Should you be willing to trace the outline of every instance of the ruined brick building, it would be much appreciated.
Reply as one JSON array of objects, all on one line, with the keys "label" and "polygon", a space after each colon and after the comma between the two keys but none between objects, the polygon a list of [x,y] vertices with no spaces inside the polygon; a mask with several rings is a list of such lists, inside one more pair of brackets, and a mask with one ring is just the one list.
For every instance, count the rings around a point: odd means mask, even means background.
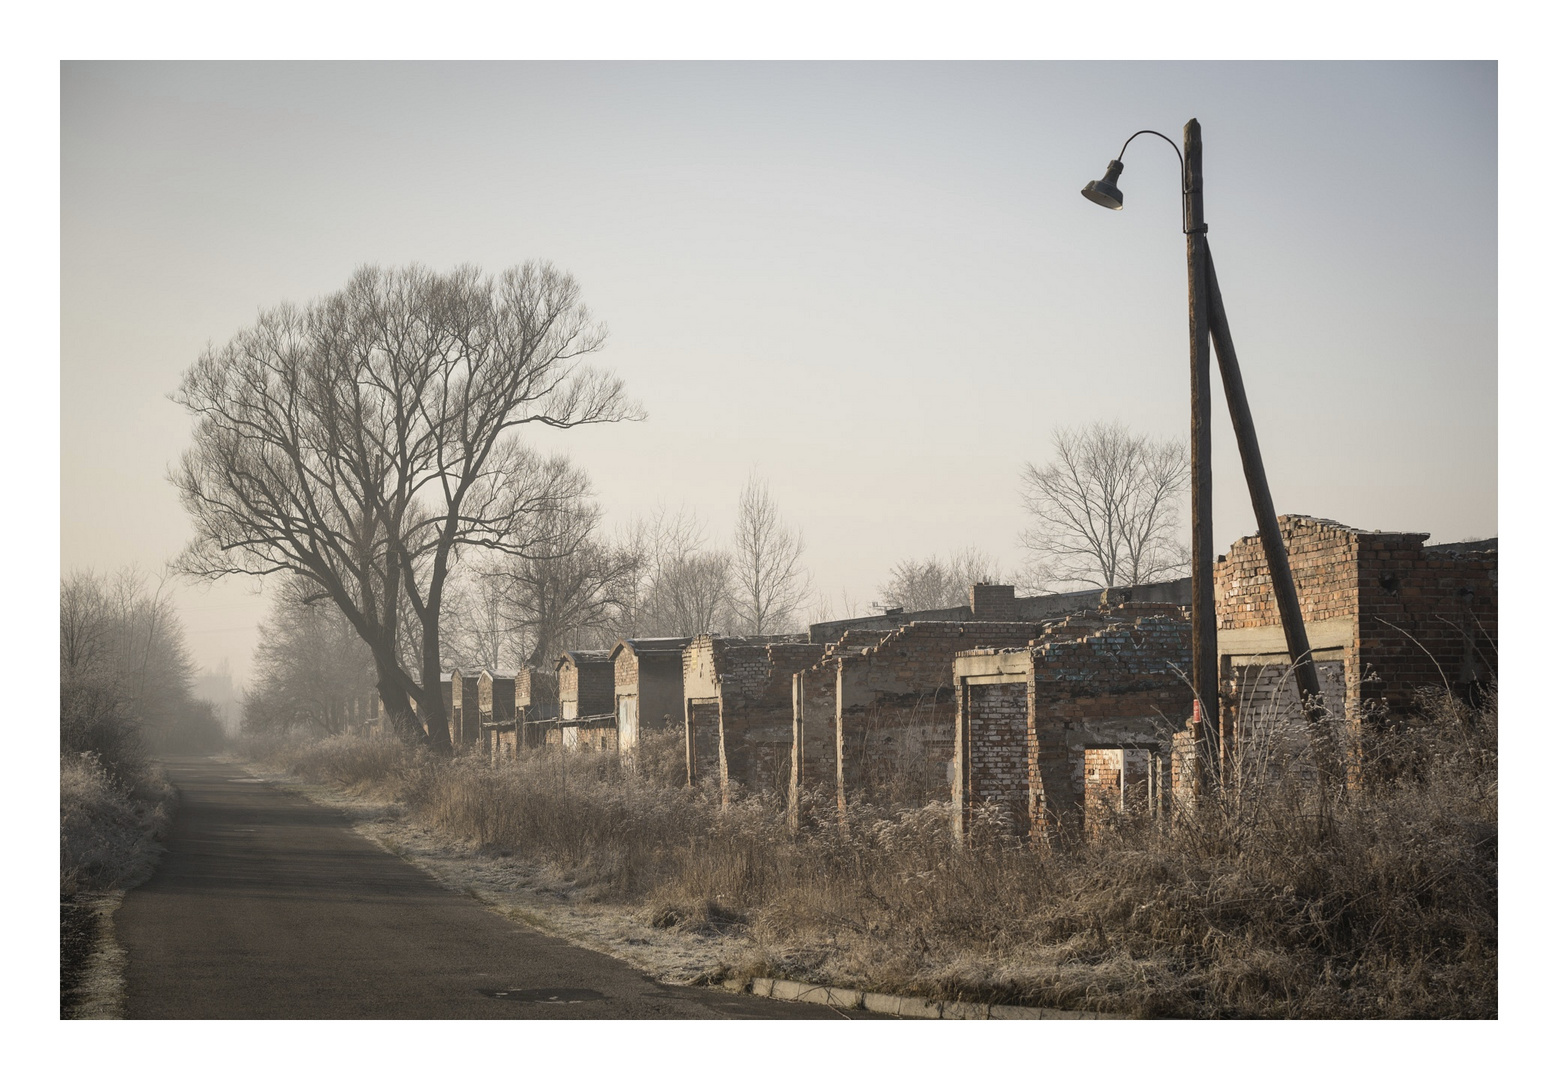
[{"label": "ruined brick building", "polygon": [[[1497,666],[1497,540],[1425,546],[1428,534],[1368,531],[1306,516],[1290,515],[1279,518],[1308,636],[1328,708],[1356,723],[1379,707],[1409,710],[1422,687],[1435,688],[1466,698],[1476,698],[1493,682]],[[1221,724],[1224,746],[1234,746],[1240,732],[1271,727],[1297,712],[1285,642],[1260,539],[1246,536],[1216,566],[1219,668],[1223,701]]]},{"label": "ruined brick building", "polygon": [[1166,812],[1174,780],[1175,734],[1182,730],[1194,698],[1184,676],[1190,657],[1190,622],[1184,609],[1174,605],[1127,604],[1097,612],[1081,614],[1047,625],[1032,641],[1017,647],[979,649],[959,653],[954,662],[956,722],[952,791],[954,832],[964,834],[976,809],[999,816],[998,828],[1042,840],[1093,830],[1122,812],[1155,815]]},{"label": "ruined brick building", "polygon": [[[798,828],[815,809],[845,815],[853,804],[921,805],[950,798],[955,832],[991,825],[1044,843],[1091,834],[1123,819],[1163,817],[1194,799],[1207,769],[1222,769],[1261,732],[1310,737],[1298,714],[1286,646],[1259,537],[1246,537],[1217,562],[1215,575],[1221,684],[1216,719],[1220,759],[1208,762],[1192,713],[1187,580],[1133,589],[1017,599],[1012,586],[975,585],[967,607],[816,624],[808,634],[769,638],[622,638],[612,650],[570,650],[548,671],[452,673],[442,685],[457,748],[481,739],[495,761],[544,745],[617,754],[629,762],[645,733],[661,727],[681,737],[688,783],[716,785],[725,804],[745,793],[774,795]],[[1366,531],[1311,517],[1279,519],[1328,708],[1355,724],[1376,708],[1408,709],[1425,686],[1475,699],[1494,684],[1497,666],[1497,541],[1426,546],[1427,534]]]},{"label": "ruined brick building", "polygon": [[764,792],[785,799],[791,786],[793,709],[792,686],[794,675],[819,659],[825,647],[807,642],[802,635],[756,638],[731,638],[706,634],[693,638],[684,651],[683,666],[687,768],[690,783],[716,782],[727,805],[737,789]]},{"label": "ruined brick building", "polygon": [[607,650],[571,650],[561,655],[555,665],[559,710],[558,718],[546,731],[546,744],[568,749],[606,751],[616,752],[617,744],[614,704],[615,690],[615,666]]},{"label": "ruined brick building", "polygon": [[618,752],[630,760],[637,750],[641,734],[652,732],[680,732],[684,723],[683,678],[683,652],[693,639],[686,637],[621,639],[609,654],[613,664],[614,694]]}]

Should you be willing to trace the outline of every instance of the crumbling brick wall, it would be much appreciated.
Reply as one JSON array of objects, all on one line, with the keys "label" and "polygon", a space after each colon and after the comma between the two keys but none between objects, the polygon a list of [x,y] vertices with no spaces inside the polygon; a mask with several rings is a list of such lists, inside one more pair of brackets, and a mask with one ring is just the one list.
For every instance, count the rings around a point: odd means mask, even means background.
[{"label": "crumbling brick wall", "polygon": [[844,814],[851,799],[888,804],[921,805],[951,795],[956,707],[952,667],[955,654],[974,648],[1016,646],[1033,638],[1042,628],[1035,622],[916,622],[893,630],[875,645],[838,655],[835,725],[836,787],[840,814]]},{"label": "crumbling brick wall", "polygon": [[557,717],[557,676],[555,670],[543,670],[526,667],[517,672],[515,683],[515,711],[521,730],[521,744],[526,750],[544,745],[546,725]]},{"label": "crumbling brick wall", "polygon": [[994,807],[1000,816],[999,826],[1021,836],[1029,833],[1028,764],[1028,703],[1027,686],[1023,681],[968,686],[968,744],[969,750],[967,798],[974,807]]},{"label": "crumbling brick wall", "polygon": [[[1327,704],[1356,722],[1377,705],[1408,709],[1423,686],[1472,697],[1497,677],[1497,540],[1425,548],[1426,533],[1368,532],[1322,519],[1287,514],[1278,519],[1315,660],[1340,664],[1344,689],[1338,702],[1328,693]],[[1219,651],[1222,656],[1222,726],[1225,739],[1241,730],[1238,708],[1250,676],[1238,668],[1283,665],[1286,649],[1260,537],[1241,538],[1217,564],[1215,578],[1218,601]]]},{"label": "crumbling brick wall", "polygon": [[517,750],[515,735],[516,713],[516,673],[483,669],[478,678],[478,706],[482,727],[484,746],[492,760],[514,756]]},{"label": "crumbling brick wall", "polygon": [[561,717],[567,719],[614,714],[614,689],[615,667],[607,652],[600,650],[576,650],[564,654],[557,663],[558,694]]},{"label": "crumbling brick wall", "polygon": [[[585,752],[610,753],[615,754],[618,748],[618,733],[614,720],[604,718],[565,726],[565,742],[573,744],[570,748]],[[575,733],[571,736],[566,734],[570,730]]]},{"label": "crumbling brick wall", "polygon": [[1084,750],[1083,817],[1088,838],[1096,838],[1116,824],[1151,814],[1162,808],[1157,796],[1158,766],[1157,755],[1151,750],[1143,748],[1109,748],[1089,747]]},{"label": "crumbling brick wall", "polygon": [[[970,826],[975,808],[991,800],[1004,805],[1025,804],[1027,813],[1009,816],[1018,832],[1047,842],[1063,835],[1079,835],[1105,818],[1112,821],[1123,811],[1162,814],[1171,785],[1174,736],[1190,715],[1192,695],[1180,674],[1189,664],[1189,620],[1184,610],[1173,605],[1125,605],[1103,612],[1074,617],[1045,627],[1042,636],[1019,648],[969,650],[956,657],[953,674],[958,684],[953,787],[954,827],[960,834]],[[1089,752],[1114,751],[1130,785],[1140,784],[1139,803],[1121,804],[1118,782],[1113,803],[1100,802],[1099,773],[1093,778],[1094,800],[1089,804]],[[1023,702],[1025,767],[1015,771],[1005,765],[1006,743],[985,747],[991,727],[1004,724],[1012,699]],[[1095,768],[1106,758],[1093,755]]]},{"label": "crumbling brick wall", "polygon": [[856,628],[845,631],[839,639],[826,644],[819,659],[794,676],[792,690],[792,748],[789,803],[789,820],[797,828],[802,822],[802,805],[837,804],[837,708],[838,660],[840,656],[858,654],[866,648],[877,645],[892,632],[890,628]]},{"label": "crumbling brick wall", "polygon": [[[792,676],[818,660],[826,647],[794,639],[740,639],[703,634],[693,639],[684,652],[683,685],[688,704],[690,764],[695,775],[699,770],[698,757],[707,755],[707,749],[699,751],[697,726],[713,722],[718,733],[715,764],[723,803],[728,803],[740,789],[786,797],[791,782],[794,697]],[[703,707],[699,715],[693,716],[693,705]]]}]

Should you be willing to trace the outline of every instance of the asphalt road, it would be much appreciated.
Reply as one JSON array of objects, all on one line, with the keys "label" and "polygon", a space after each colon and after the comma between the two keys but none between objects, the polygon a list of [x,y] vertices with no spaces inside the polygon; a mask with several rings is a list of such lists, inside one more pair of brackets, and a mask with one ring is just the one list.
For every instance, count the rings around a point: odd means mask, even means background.
[{"label": "asphalt road", "polygon": [[662,986],[623,963],[512,923],[353,833],[343,815],[257,781],[236,768],[200,758],[166,763],[183,797],[159,869],[148,882],[129,893],[114,919],[117,935],[128,954],[126,1016],[135,1019],[260,1018],[595,1019],[840,1019],[836,1010],[700,989]]}]

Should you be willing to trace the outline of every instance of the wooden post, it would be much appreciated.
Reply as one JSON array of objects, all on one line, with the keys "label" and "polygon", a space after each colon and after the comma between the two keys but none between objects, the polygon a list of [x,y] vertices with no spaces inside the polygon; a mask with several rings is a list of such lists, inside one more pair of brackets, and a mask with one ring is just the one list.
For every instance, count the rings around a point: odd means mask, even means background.
[{"label": "wooden post", "polygon": [[1206,230],[1202,190],[1202,148],[1200,124],[1193,118],[1184,126],[1185,190],[1185,220],[1189,290],[1189,318],[1191,373],[1192,595],[1192,683],[1201,714],[1208,768],[1220,763],[1220,710],[1217,677],[1216,615],[1212,565],[1214,557],[1212,519],[1210,341]]},{"label": "wooden post", "polygon": [[[1314,665],[1293,577],[1266,477],[1263,461],[1216,275],[1215,266],[1208,247],[1206,261],[1211,336],[1216,349],[1223,384],[1283,630],[1307,717],[1313,727],[1326,723],[1317,671]],[[1322,774],[1334,775],[1336,764],[1329,729],[1317,731]]]}]

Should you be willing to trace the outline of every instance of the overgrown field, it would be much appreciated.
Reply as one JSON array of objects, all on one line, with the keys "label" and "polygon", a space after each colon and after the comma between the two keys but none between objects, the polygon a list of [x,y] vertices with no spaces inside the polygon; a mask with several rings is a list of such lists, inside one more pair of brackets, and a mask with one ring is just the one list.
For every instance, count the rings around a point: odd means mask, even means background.
[{"label": "overgrown field", "polygon": [[995,822],[983,818],[962,848],[951,841],[947,804],[894,811],[863,811],[842,824],[818,806],[820,825],[791,837],[781,805],[751,797],[722,813],[711,793],[672,787],[679,739],[650,747],[636,775],[595,754],[545,754],[496,768],[471,759],[440,761],[391,741],[343,737],[312,743],[250,743],[250,756],[302,777],[400,801],[418,822],[457,842],[548,864],[603,902],[634,905],[654,925],[744,932],[752,947],[745,971],[708,973],[764,975],[921,996],[1172,1017],[1491,1017],[1497,1014],[1497,720],[1494,706],[1475,712],[1443,699],[1413,720],[1382,725],[1360,749],[1367,781],[1328,796],[1297,780],[1229,787],[1217,803],[1162,826],[1124,822],[1093,843],[1040,851],[1002,836]]}]

